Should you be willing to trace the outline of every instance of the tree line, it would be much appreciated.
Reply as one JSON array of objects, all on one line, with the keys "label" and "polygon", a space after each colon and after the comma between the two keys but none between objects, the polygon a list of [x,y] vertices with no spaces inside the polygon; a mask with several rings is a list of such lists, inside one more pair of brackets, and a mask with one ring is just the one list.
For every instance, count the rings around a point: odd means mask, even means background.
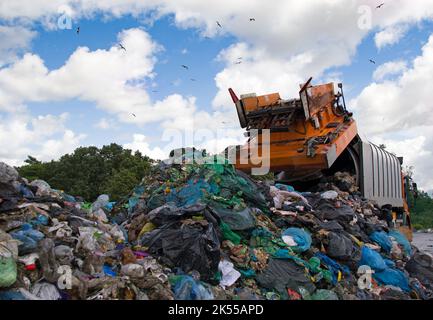
[{"label": "tree line", "polygon": [[34,157],[30,156],[25,160],[25,165],[17,168],[21,176],[31,181],[37,179],[45,180],[52,188],[62,190],[71,195],[78,195],[89,201],[93,201],[101,194],[109,194],[111,200],[116,201],[127,195],[141,180],[149,171],[152,164],[153,160],[137,151],[133,152],[117,144],[113,143],[99,148],[94,146],[77,148],[72,154],[63,155],[60,159],[47,162],[40,161]]}]

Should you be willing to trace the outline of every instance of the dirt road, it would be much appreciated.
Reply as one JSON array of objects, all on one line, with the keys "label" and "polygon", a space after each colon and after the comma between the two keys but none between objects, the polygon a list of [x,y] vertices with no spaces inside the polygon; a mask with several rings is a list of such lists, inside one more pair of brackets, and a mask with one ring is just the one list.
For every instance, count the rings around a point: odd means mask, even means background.
[{"label": "dirt road", "polygon": [[421,250],[429,253],[433,255],[433,233],[419,233],[415,232],[413,235],[413,244]]}]

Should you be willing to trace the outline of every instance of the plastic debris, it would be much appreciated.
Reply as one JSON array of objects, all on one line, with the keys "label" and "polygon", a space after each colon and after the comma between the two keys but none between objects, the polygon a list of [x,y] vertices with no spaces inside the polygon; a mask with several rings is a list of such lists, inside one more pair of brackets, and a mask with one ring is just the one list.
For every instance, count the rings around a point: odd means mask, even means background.
[{"label": "plastic debris", "polygon": [[374,242],[378,244],[386,253],[390,253],[392,248],[392,242],[387,233],[386,233],[382,231],[380,232],[374,232],[370,235],[370,239]]},{"label": "plastic debris", "polygon": [[173,289],[175,296],[176,300],[212,300],[214,297],[210,289],[204,284],[190,276],[184,275],[182,276],[176,276],[172,277]]},{"label": "plastic debris", "polygon": [[234,269],[233,263],[230,262],[226,260],[222,260],[224,261],[220,261],[218,268],[221,273],[222,273],[222,277],[220,281],[220,284],[223,288],[232,286],[239,278],[241,276],[240,272]]},{"label": "plastic debris", "polygon": [[[411,246],[403,234],[390,228],[380,209],[374,202],[359,198],[353,175],[340,172],[306,192],[299,192],[289,185],[259,181],[235,168],[219,157],[211,157],[194,148],[179,154],[173,152],[171,161],[154,163],[150,171],[125,199],[111,203],[108,195],[100,195],[94,202],[54,189],[42,180],[26,181],[10,166],[0,163],[0,299],[14,300],[103,299],[162,299],[199,300],[208,299],[329,300],[360,299],[431,299],[433,290],[432,259]],[[360,268],[374,271],[372,284],[364,289],[359,288]],[[195,162],[196,157],[206,160],[202,163]],[[184,162],[175,164],[175,158]]]},{"label": "plastic debris", "polygon": [[333,200],[337,198],[338,196],[338,192],[331,190],[332,191],[327,191],[321,194],[321,197],[324,199],[329,200]]},{"label": "plastic debris", "polygon": [[283,239],[286,244],[289,239],[285,238],[284,237],[288,236],[292,238],[291,240],[296,244],[292,246],[288,244],[294,252],[304,252],[310,249],[312,241],[311,237],[309,233],[302,229],[296,228],[288,228],[283,232]]}]

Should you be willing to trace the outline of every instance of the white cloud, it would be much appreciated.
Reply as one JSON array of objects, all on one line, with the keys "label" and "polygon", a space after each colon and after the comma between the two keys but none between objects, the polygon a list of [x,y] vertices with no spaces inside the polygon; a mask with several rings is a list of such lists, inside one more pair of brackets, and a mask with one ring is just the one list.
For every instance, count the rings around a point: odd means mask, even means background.
[{"label": "white cloud", "polygon": [[30,30],[24,27],[18,26],[4,26],[0,25],[0,67],[15,60],[17,58],[17,54],[29,48],[32,39],[36,36],[36,32]]},{"label": "white cloud", "polygon": [[37,159],[47,161],[58,158],[65,153],[72,152],[86,136],[80,134],[76,134],[72,131],[66,128],[65,125],[68,115],[64,114],[57,116],[50,114],[33,118],[27,113],[19,113],[17,114],[11,114],[4,117],[0,117],[0,160],[12,165],[21,165],[28,155],[35,156]]},{"label": "white cloud", "polygon": [[61,132],[61,131],[65,130],[64,123],[68,119],[69,115],[68,113],[63,113],[57,117],[51,114],[45,115],[40,115],[32,119],[31,122],[34,131],[39,133],[42,136],[49,136],[55,133]]},{"label": "white cloud", "polygon": [[401,139],[386,137],[379,135],[372,138],[372,142],[379,144],[383,143],[387,146],[387,150],[394,153],[399,156],[403,156],[404,160],[403,168],[413,166],[414,168],[414,178],[420,188],[427,191],[433,189],[433,162],[431,161],[433,154],[433,144],[430,138],[433,133],[433,126],[429,127],[419,128],[407,131],[407,136]]},{"label": "white cloud", "polygon": [[99,49],[93,52],[84,47],[78,47],[61,68],[49,71],[39,56],[28,53],[20,60],[6,68],[0,69],[0,109],[11,111],[18,105],[28,102],[34,102],[64,100],[75,98],[96,103],[98,107],[114,114],[118,114],[123,119],[128,119],[132,112],[142,117],[145,122],[148,114],[147,109],[151,104],[150,98],[143,86],[143,80],[154,78],[153,69],[156,60],[154,55],[161,48],[153,42],[147,33],[139,29],[129,29],[119,34],[119,39],[126,48],[126,52],[114,46],[107,50]]},{"label": "white cloud", "polygon": [[404,156],[406,164],[414,164],[418,157],[430,156],[432,155],[432,151],[426,149],[427,144],[427,140],[425,136],[411,137],[397,141],[392,139],[386,138],[382,136],[373,137],[372,142],[378,144],[378,145],[383,144],[386,146],[386,149],[400,156]]},{"label": "white cloud", "polygon": [[156,160],[160,160],[167,159],[168,157],[168,152],[164,151],[160,148],[159,147],[151,148],[149,144],[146,140],[146,136],[141,134],[134,134],[133,137],[133,141],[129,143],[124,144],[124,148],[129,149],[133,151],[138,151],[147,156],[151,158]]},{"label": "white cloud", "polygon": [[[375,10],[377,2],[372,0],[312,0],[308,2],[279,0],[264,3],[260,0],[233,0],[204,1],[180,0],[176,1],[164,0],[106,0],[102,1],[88,0],[60,0],[55,2],[47,1],[14,0],[0,3],[0,18],[38,20],[45,16],[55,21],[59,16],[59,9],[66,6],[70,8],[75,19],[92,16],[96,13],[102,13],[107,16],[118,17],[128,14],[138,15],[147,14],[157,18],[163,15],[174,14],[176,24],[183,28],[199,28],[203,35],[213,36],[227,33],[235,36],[242,41],[251,44],[253,48],[261,48],[276,57],[294,56],[307,51],[316,51],[320,52],[315,62],[323,68],[333,64],[345,64],[353,54],[356,47],[369,30],[364,30],[357,25],[360,18],[359,7],[369,5],[372,10],[372,27],[390,31],[390,27],[406,24],[413,24],[433,16],[433,0],[418,0],[416,5],[407,0],[395,0],[386,4],[386,8]],[[221,29],[216,24],[216,20],[223,24]],[[254,17],[256,21],[250,22],[249,17]]]},{"label": "white cloud", "polygon": [[[354,0],[349,2],[345,0],[311,1],[306,2],[278,0],[266,3],[259,0],[239,0],[201,1],[181,0],[177,1],[157,0],[136,1],[128,0],[106,0],[102,1],[68,0],[58,1],[55,5],[41,1],[17,0],[13,2],[5,2],[0,5],[0,16],[6,19],[23,18],[34,20],[43,17],[58,18],[60,6],[68,6],[76,19],[98,13],[114,17],[130,14],[139,15],[153,10],[154,17],[170,14],[174,14],[176,24],[183,28],[198,28],[204,35],[231,34],[239,39],[239,43],[221,53],[226,56],[225,67],[216,77],[216,83],[219,91],[214,100],[214,106],[229,108],[231,103],[226,94],[227,87],[234,83],[238,84],[240,92],[255,91],[267,92],[279,90],[282,94],[292,96],[298,84],[311,76],[320,76],[328,67],[349,64],[358,44],[370,32],[359,27],[360,14],[358,10],[362,5],[370,5],[373,11],[372,28],[390,31],[394,26],[408,25],[433,16],[433,0],[420,0],[415,7],[412,2],[405,0],[396,0],[386,4],[386,8],[375,10],[376,1]],[[114,113],[123,113],[121,120],[135,122],[146,122],[145,114],[131,120],[127,113],[119,111],[119,98],[131,100],[125,104],[135,106],[130,111],[136,114],[143,110],[151,103],[146,93],[134,87],[124,85],[118,94],[108,89],[103,91],[110,93],[105,100],[100,98],[101,93],[86,94],[78,90],[82,98],[97,102],[103,108]],[[82,47],[76,54],[77,64],[86,65],[83,60],[91,61],[92,66],[103,56],[112,55],[113,47],[109,52],[102,50],[91,52]],[[251,58],[240,65],[233,65],[233,59],[238,52]],[[68,62],[65,68],[74,80],[79,76],[93,82],[96,78],[71,73],[72,62]],[[105,78],[117,76],[116,72],[103,72]],[[148,73],[139,71],[139,78],[150,77]],[[90,71],[99,71],[101,63],[97,63]],[[223,27],[219,29],[215,22],[220,21]],[[249,17],[254,17],[256,21],[250,22]],[[147,48],[144,52],[155,53]],[[120,76],[118,83],[125,81]],[[117,66],[117,61],[109,61]],[[102,82],[101,88],[106,88]]]},{"label": "white cloud", "polygon": [[101,118],[95,125],[95,127],[100,129],[105,130],[112,129],[113,125],[111,120],[105,118]]},{"label": "white cloud", "polygon": [[[361,129],[366,133],[368,138],[378,143],[383,143],[388,146],[388,149],[406,157],[406,165],[415,165],[415,178],[423,189],[431,190],[433,185],[433,163],[431,159],[433,151],[433,143],[431,139],[433,135],[433,117],[431,99],[431,88],[429,84],[433,82],[433,34],[422,49],[422,54],[414,59],[410,67],[403,70],[402,74],[394,80],[390,80],[380,83],[372,83],[363,90],[358,97],[350,102],[351,108],[355,111],[355,115]],[[384,72],[376,77],[385,76],[387,72]],[[388,68],[396,70],[402,68]]]},{"label": "white cloud", "polygon": [[85,138],[85,134],[76,135],[73,131],[69,130],[65,130],[62,136],[58,139],[51,139],[44,141],[41,145],[40,151],[36,152],[36,158],[43,160],[49,160],[56,159],[61,156],[68,153],[72,152],[80,145],[81,141]]},{"label": "white cloud", "polygon": [[223,151],[229,146],[242,145],[246,142],[246,139],[241,132],[235,132],[231,131],[227,132],[221,131],[221,136],[211,137],[211,139],[207,139],[201,143],[197,144],[197,149],[205,149],[208,153],[215,154],[221,153]]},{"label": "white cloud", "polygon": [[[39,56],[32,54],[27,54],[21,59],[10,66],[0,69],[0,110],[9,111],[14,111],[16,106],[31,102],[38,102],[75,99],[95,102],[99,108],[118,116],[119,120],[128,123],[144,124],[151,122],[162,122],[164,128],[180,128],[214,124],[208,113],[198,110],[195,97],[184,97],[178,94],[173,94],[157,101],[151,101],[144,85],[147,80],[151,81],[154,77],[153,68],[156,61],[155,54],[160,50],[160,46],[153,42],[147,33],[139,29],[128,29],[119,34],[119,39],[126,48],[126,52],[114,46],[107,50],[100,49],[93,51],[83,47],[78,48],[69,58],[62,67],[50,71]],[[97,125],[101,128],[108,128],[109,123],[103,118]]]},{"label": "white cloud", "polygon": [[367,131],[368,133],[373,134],[381,133],[415,127],[415,126],[430,125],[433,123],[433,114],[431,111],[431,90],[430,86],[425,84],[433,83],[433,34],[427,43],[423,48],[420,56],[414,59],[412,67],[408,69],[399,77],[393,81],[387,81],[379,84],[373,83],[365,88],[357,98],[352,103],[353,109],[358,112],[358,120]]},{"label": "white cloud", "polygon": [[385,29],[377,33],[376,34],[374,39],[377,48],[380,49],[390,45],[393,45],[399,42],[405,34],[408,29],[408,27],[406,26],[398,25],[396,26],[392,26]]},{"label": "white cloud", "polygon": [[168,158],[170,152],[175,149],[183,147],[195,147],[198,149],[206,149],[208,153],[216,154],[222,152],[227,146],[243,144],[246,140],[241,131],[232,129],[205,129],[207,128],[195,129],[183,128],[183,130],[175,130],[177,129],[166,130],[158,141],[158,146],[152,148],[150,145],[146,136],[142,134],[134,134],[132,141],[124,144],[123,146],[134,151],[138,150],[143,154],[149,156],[150,158],[162,160]]},{"label": "white cloud", "polygon": [[373,78],[374,80],[379,82],[384,80],[389,76],[397,76],[399,75],[407,69],[407,64],[405,61],[399,60],[397,61],[391,61],[379,66],[375,71],[373,74]]},{"label": "white cloud", "polygon": [[[236,93],[240,94],[251,93],[263,94],[273,92],[279,92],[283,98],[296,97],[299,90],[299,85],[307,80],[310,75],[319,76],[318,72],[314,71],[312,67],[308,66],[312,59],[312,53],[301,54],[290,59],[276,59],[264,51],[254,50],[245,43],[239,43],[228,48],[220,53],[219,59],[226,64],[226,68],[217,74],[215,78],[216,84],[219,90],[213,102],[215,107],[234,111],[234,105],[227,91],[229,87],[233,87]],[[242,64],[233,64],[237,57],[242,57]]]},{"label": "white cloud", "polygon": [[[0,70],[0,110],[12,112],[19,106],[29,102],[44,102],[73,99],[95,102],[99,108],[117,116],[120,121],[139,125],[151,122],[160,122],[163,130],[207,129],[216,130],[224,127],[223,123],[233,123],[236,116],[233,107],[231,112],[217,112],[209,113],[198,109],[195,97],[184,97],[178,94],[173,94],[157,101],[151,101],[144,85],[147,79],[152,82],[154,77],[153,68],[156,61],[155,55],[161,48],[152,41],[147,33],[139,29],[124,30],[118,38],[126,48],[126,52],[116,47],[91,51],[87,48],[79,47],[59,69],[48,70],[41,58],[34,54],[27,54],[13,64]],[[58,119],[48,116],[35,118],[32,122],[40,131],[52,131],[56,121],[63,123],[68,115],[63,115]],[[67,140],[48,140],[42,148],[41,157],[48,157],[48,147],[53,148],[54,154],[62,150],[61,142]],[[158,154],[159,149],[150,149],[142,136],[135,136],[132,145],[142,150]],[[103,117],[94,126],[103,129],[113,128],[113,122]],[[72,137],[70,132],[65,132],[64,139],[68,137],[75,142],[79,137]],[[57,133],[66,128],[58,127]],[[22,151],[24,158],[26,152]]]}]

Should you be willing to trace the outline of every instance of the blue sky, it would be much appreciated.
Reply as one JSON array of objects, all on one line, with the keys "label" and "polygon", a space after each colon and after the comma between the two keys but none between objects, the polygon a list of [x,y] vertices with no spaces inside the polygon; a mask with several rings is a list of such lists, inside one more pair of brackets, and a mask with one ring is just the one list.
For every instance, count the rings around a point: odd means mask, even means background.
[{"label": "blue sky", "polygon": [[[87,3],[83,0],[59,0],[57,6],[50,1],[42,1],[37,5],[22,0],[4,2],[0,12],[0,132],[0,160],[19,165],[30,153],[44,160],[58,157],[80,145],[102,145],[115,142],[159,158],[167,151],[160,135],[169,128],[207,129],[212,130],[229,129],[222,139],[208,139],[222,146],[239,142],[241,132],[226,88],[233,87],[239,94],[254,91],[258,93],[279,92],[285,98],[295,97],[299,83],[314,75],[316,82],[332,80],[344,82],[346,97],[362,129],[373,142],[387,144],[395,153],[402,154],[420,171],[432,170],[432,176],[418,173],[424,187],[433,189],[433,166],[428,164],[433,147],[429,140],[433,129],[425,111],[431,109],[428,92],[421,84],[429,80],[423,73],[430,67],[430,37],[433,33],[433,0],[421,0],[415,8],[409,0],[398,0],[388,3],[379,11],[375,9],[376,1],[336,1],[332,4],[316,0],[304,5],[297,1],[278,1],[273,4],[261,0],[245,1],[179,1],[173,2],[162,0],[138,1],[133,5],[127,0]],[[366,30],[359,26],[359,9],[367,3],[371,6],[371,26]],[[55,22],[64,8],[74,23],[71,30],[60,30]],[[125,53],[116,47],[120,40],[129,44]],[[405,110],[414,110],[410,117],[403,117]],[[234,64],[238,56],[242,56],[242,65]],[[14,149],[9,142],[11,138],[17,142]],[[36,132],[36,128],[45,128],[45,133]],[[79,25],[81,34],[74,32]],[[294,13],[289,19],[286,12]],[[222,29],[215,24],[221,21]],[[190,66],[186,71],[181,65]]]}]

